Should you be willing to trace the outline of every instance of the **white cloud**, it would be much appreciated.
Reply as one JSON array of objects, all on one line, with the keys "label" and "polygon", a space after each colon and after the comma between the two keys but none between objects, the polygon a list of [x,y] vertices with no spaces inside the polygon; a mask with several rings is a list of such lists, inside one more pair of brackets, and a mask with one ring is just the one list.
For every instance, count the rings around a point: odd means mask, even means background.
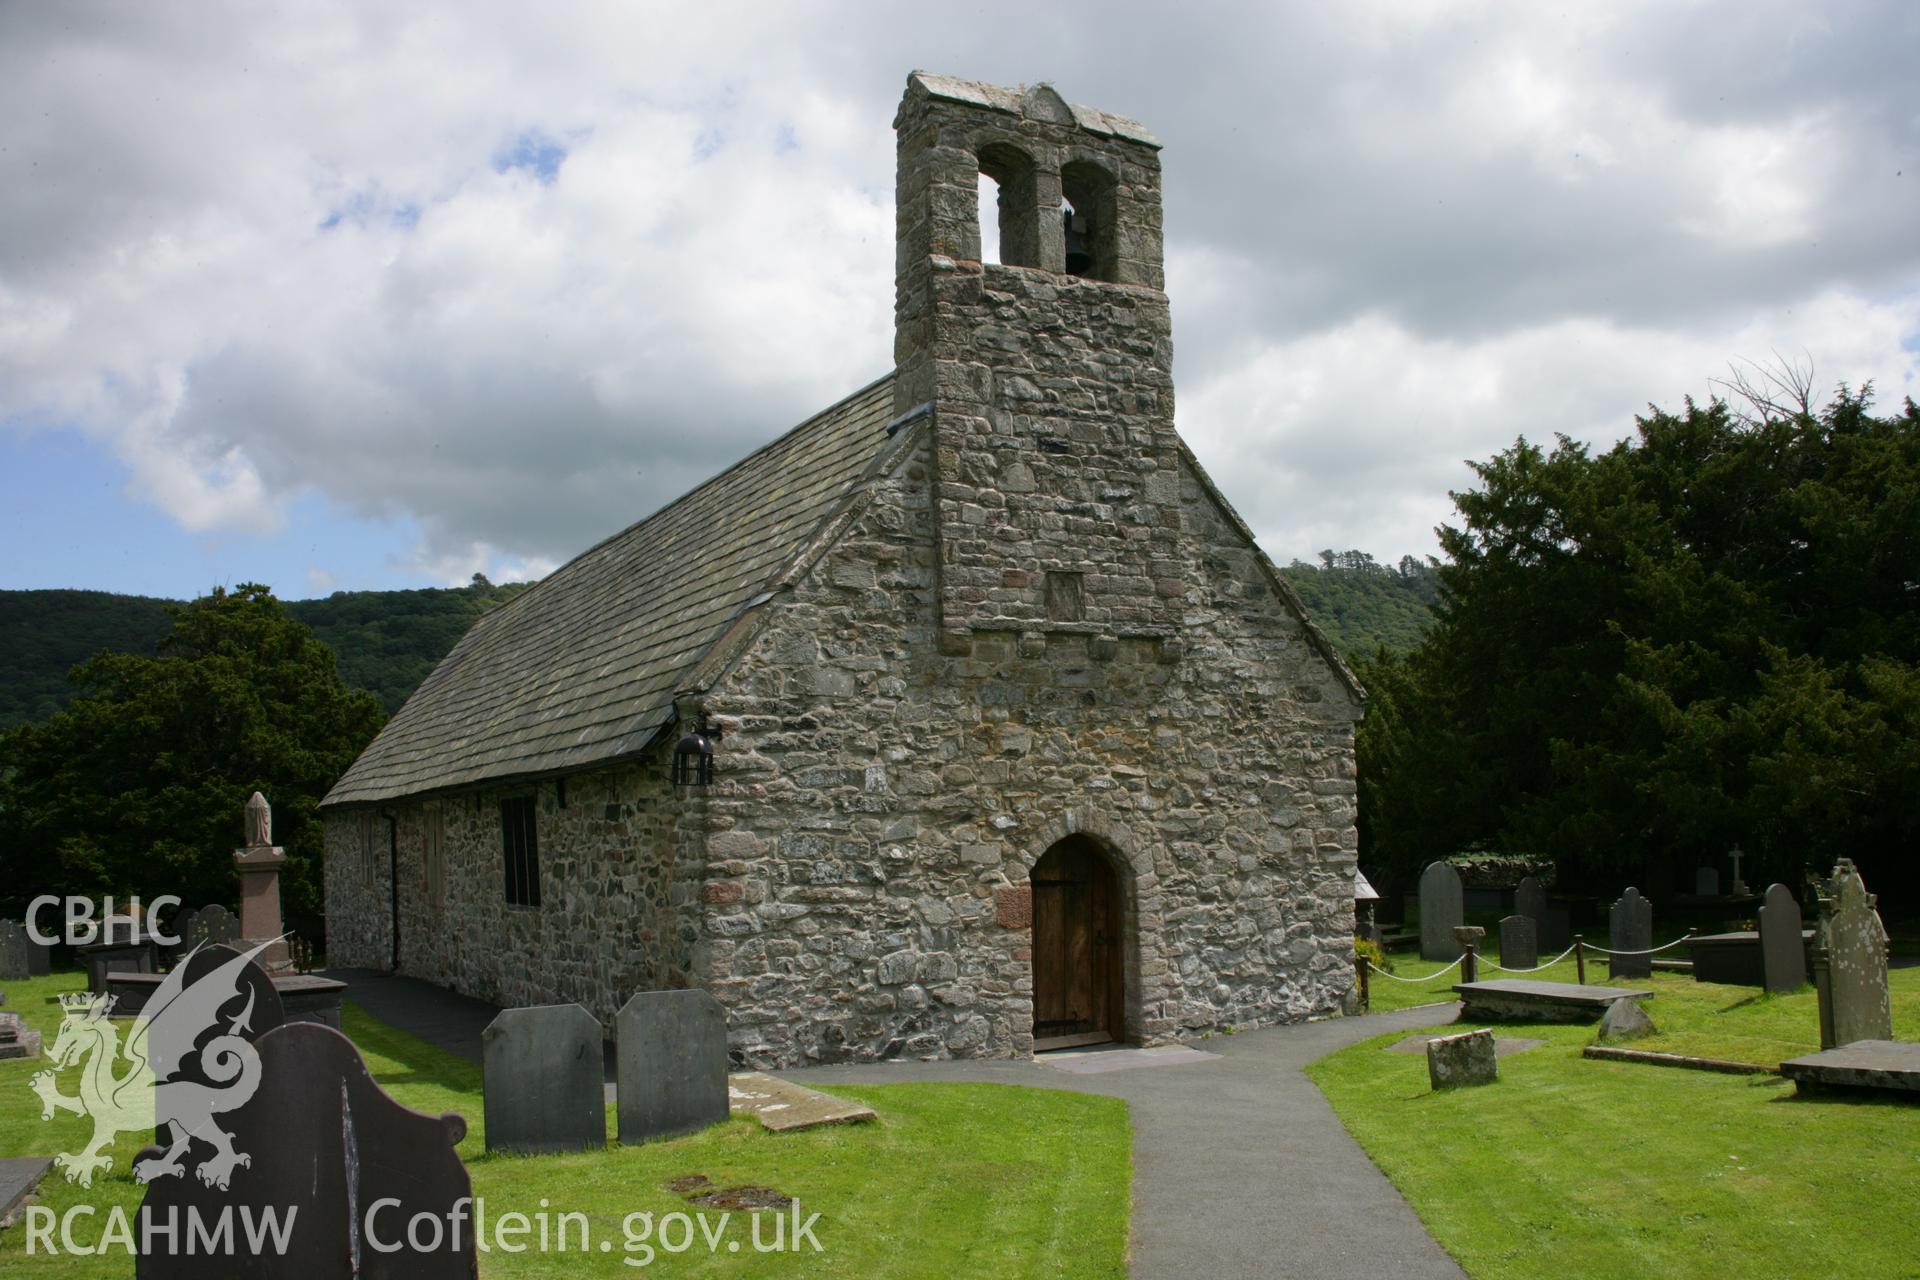
[{"label": "white cloud", "polygon": [[[1812,358],[1823,392],[1839,381],[1859,387],[1885,369],[1906,367],[1901,383],[1876,385],[1876,402],[1896,408],[1905,395],[1920,395],[1920,376],[1900,348],[1903,335],[1920,332],[1920,294],[1880,305],[1834,291],[1793,312],[1766,312],[1731,330],[1684,332],[1577,319],[1477,340],[1426,338],[1381,315],[1367,316],[1322,333],[1265,346],[1183,394],[1179,424],[1199,456],[1277,560],[1311,559],[1321,549],[1359,547],[1388,555],[1436,553],[1435,527],[1453,518],[1447,494],[1474,482],[1465,460],[1487,458],[1523,437],[1549,443],[1557,432],[1603,447],[1632,434],[1635,418],[1650,402],[1677,412],[1688,394],[1704,400],[1727,375],[1729,351],[1764,360]],[[1797,342],[1809,332],[1820,336],[1820,347],[1803,350]]]},{"label": "white cloud", "polygon": [[271,532],[295,496],[311,491],[369,519],[411,519],[423,539],[396,558],[436,582],[537,573],[641,515],[891,364],[893,106],[908,68],[919,64],[1005,82],[1050,75],[1070,97],[1140,117],[1166,141],[1169,252],[1183,427],[1281,557],[1349,543],[1387,555],[1427,549],[1461,465],[1527,433],[1619,434],[1643,402],[1704,393],[1729,359],[1807,350],[1825,379],[1877,377],[1888,401],[1914,381],[1920,260],[1920,118],[1901,61],[1917,11],[1891,2],[1806,12],[1795,5],[1405,6],[1387,12],[1117,9],[1106,20],[1007,5],[923,29],[856,5],[699,9],[354,5],[274,14],[254,7],[7,6],[0,17],[0,423],[74,423],[132,468],[132,492],[191,530]]}]

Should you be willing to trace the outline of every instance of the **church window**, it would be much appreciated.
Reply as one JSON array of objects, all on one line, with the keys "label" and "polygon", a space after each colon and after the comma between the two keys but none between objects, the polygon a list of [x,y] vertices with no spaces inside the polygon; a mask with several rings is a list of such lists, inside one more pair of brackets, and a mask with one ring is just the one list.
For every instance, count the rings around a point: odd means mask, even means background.
[{"label": "church window", "polygon": [[532,796],[506,798],[500,802],[504,869],[505,900],[510,905],[539,907],[541,901],[535,802]]},{"label": "church window", "polygon": [[424,879],[428,904],[436,908],[442,905],[445,899],[444,812],[440,804],[434,803],[427,806],[424,813],[422,846]]}]

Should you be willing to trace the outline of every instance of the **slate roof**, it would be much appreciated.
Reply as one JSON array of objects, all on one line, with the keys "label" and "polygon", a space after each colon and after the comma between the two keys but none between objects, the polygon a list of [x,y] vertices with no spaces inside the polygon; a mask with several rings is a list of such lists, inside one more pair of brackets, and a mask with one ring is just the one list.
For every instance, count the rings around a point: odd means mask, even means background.
[{"label": "slate roof", "polygon": [[808,549],[886,451],[893,403],[891,374],[808,420],[680,499],[588,551],[479,619],[334,786],[322,806],[371,804],[488,782],[564,772],[636,754],[674,718],[673,696],[690,687],[704,660]]}]

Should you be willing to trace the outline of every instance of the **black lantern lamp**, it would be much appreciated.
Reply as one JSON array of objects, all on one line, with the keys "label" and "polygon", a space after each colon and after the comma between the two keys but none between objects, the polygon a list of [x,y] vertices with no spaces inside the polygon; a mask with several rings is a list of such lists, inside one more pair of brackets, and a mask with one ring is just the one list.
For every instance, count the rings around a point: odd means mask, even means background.
[{"label": "black lantern lamp", "polygon": [[715,736],[709,729],[704,711],[695,729],[681,738],[675,747],[672,770],[672,782],[677,787],[703,787],[711,785],[713,776],[713,751],[710,739]]}]

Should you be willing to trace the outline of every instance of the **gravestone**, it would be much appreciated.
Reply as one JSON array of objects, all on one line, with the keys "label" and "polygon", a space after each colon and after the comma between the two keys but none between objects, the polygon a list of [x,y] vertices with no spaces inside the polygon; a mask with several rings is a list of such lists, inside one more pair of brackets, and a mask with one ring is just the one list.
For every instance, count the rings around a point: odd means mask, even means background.
[{"label": "gravestone", "polygon": [[1515,890],[1514,914],[1527,917],[1535,921],[1537,927],[1544,918],[1547,907],[1547,900],[1544,888],[1536,877],[1530,875],[1521,879]]},{"label": "gravestone", "polygon": [[[20,1059],[37,1060],[41,1054],[41,1033],[37,1030],[24,1025],[18,1013],[0,1012],[0,1060]],[[0,992],[0,1003],[4,1003],[4,994]]]},{"label": "gravestone", "polygon": [[1892,1040],[1887,958],[1887,935],[1876,908],[1876,897],[1865,890],[1864,882],[1850,858],[1838,861],[1827,893],[1821,897],[1821,916],[1816,937],[1815,973],[1819,996],[1823,1050],[1865,1040]]},{"label": "gravestone", "polygon": [[1802,914],[1797,902],[1784,884],[1775,883],[1767,890],[1758,915],[1758,928],[1765,988],[1771,992],[1790,992],[1805,984],[1807,976]]},{"label": "gravestone", "polygon": [[[1609,910],[1609,949],[1614,952],[1647,952],[1652,948],[1651,903],[1635,888],[1629,887]],[[1609,956],[1610,971],[1613,977],[1646,977],[1652,973],[1651,955],[1627,955]]]},{"label": "gravestone", "polygon": [[1500,967],[1508,970],[1531,968],[1538,965],[1537,926],[1534,920],[1524,915],[1511,915],[1499,922]]},{"label": "gravestone", "polygon": [[705,990],[640,992],[629,999],[616,1016],[618,1140],[625,1145],[693,1132],[728,1119],[730,1105],[727,1081],[728,1045],[724,1015],[718,1002]]},{"label": "gravestone", "polygon": [[1748,894],[1749,890],[1742,877],[1740,864],[1745,854],[1737,844],[1728,854],[1732,867],[1732,876],[1729,892],[1734,896],[1744,896]]},{"label": "gravestone", "polygon": [[1655,1025],[1637,1000],[1623,997],[1610,1002],[1597,1030],[1599,1041],[1608,1042],[1640,1038],[1657,1033]]},{"label": "gravestone", "polygon": [[0,920],[0,980],[24,980],[32,976],[31,943],[24,924],[13,920]]},{"label": "gravestone", "polygon": [[185,914],[174,931],[180,939],[180,945],[183,955],[201,944],[232,943],[241,937],[239,920],[223,905],[211,904]]},{"label": "gravestone", "polygon": [[[132,1236],[140,1241],[150,1221],[157,1249],[135,1259],[138,1280],[277,1280],[291,1275],[313,1280],[471,1280],[476,1268],[470,1179],[454,1147],[465,1135],[466,1121],[456,1114],[430,1116],[404,1108],[385,1094],[350,1041],[337,1031],[311,1022],[288,1022],[257,1037],[258,1083],[250,1099],[218,1115],[218,1127],[247,1162],[226,1168],[227,1179],[202,1180],[211,1152],[199,1138],[182,1157],[182,1170],[151,1177]],[[254,1252],[237,1229],[231,1257],[186,1249],[177,1231],[172,1241],[163,1231],[169,1221],[217,1223],[230,1208],[235,1221],[258,1220],[271,1210],[285,1226],[286,1249]],[[141,1152],[141,1161],[159,1161],[165,1153],[157,1145]],[[375,1240],[401,1246],[392,1253],[372,1247]]]},{"label": "gravestone", "polygon": [[240,939],[250,947],[266,943],[262,964],[272,974],[283,974],[292,972],[290,954],[283,937],[279,876],[286,857],[282,849],[272,844],[271,809],[263,795],[256,791],[243,808],[243,837],[247,844],[232,855],[240,877]]},{"label": "gravestone", "polygon": [[1463,951],[1451,932],[1464,922],[1463,889],[1457,870],[1444,861],[1434,861],[1422,872],[1419,885],[1421,957],[1429,960],[1450,961],[1460,956]]},{"label": "gravestone", "polygon": [[1718,870],[1713,867],[1704,866],[1697,869],[1694,890],[1695,896],[1708,897],[1718,897],[1720,893],[1720,880]]},{"label": "gravestone", "polygon": [[1515,914],[1528,917],[1535,922],[1537,950],[1556,955],[1565,950],[1571,941],[1571,929],[1568,911],[1564,906],[1550,904],[1544,887],[1536,877],[1528,876],[1521,880],[1515,891]]},{"label": "gravestone", "polygon": [[1455,1035],[1435,1037],[1426,1046],[1431,1087],[1435,1090],[1466,1085],[1488,1084],[1497,1081],[1498,1073],[1495,1037],[1489,1028]]},{"label": "gravestone", "polygon": [[483,1032],[485,1146],[488,1151],[546,1153],[603,1147],[605,1140],[602,1025],[583,1006],[568,1004],[502,1010]]}]

